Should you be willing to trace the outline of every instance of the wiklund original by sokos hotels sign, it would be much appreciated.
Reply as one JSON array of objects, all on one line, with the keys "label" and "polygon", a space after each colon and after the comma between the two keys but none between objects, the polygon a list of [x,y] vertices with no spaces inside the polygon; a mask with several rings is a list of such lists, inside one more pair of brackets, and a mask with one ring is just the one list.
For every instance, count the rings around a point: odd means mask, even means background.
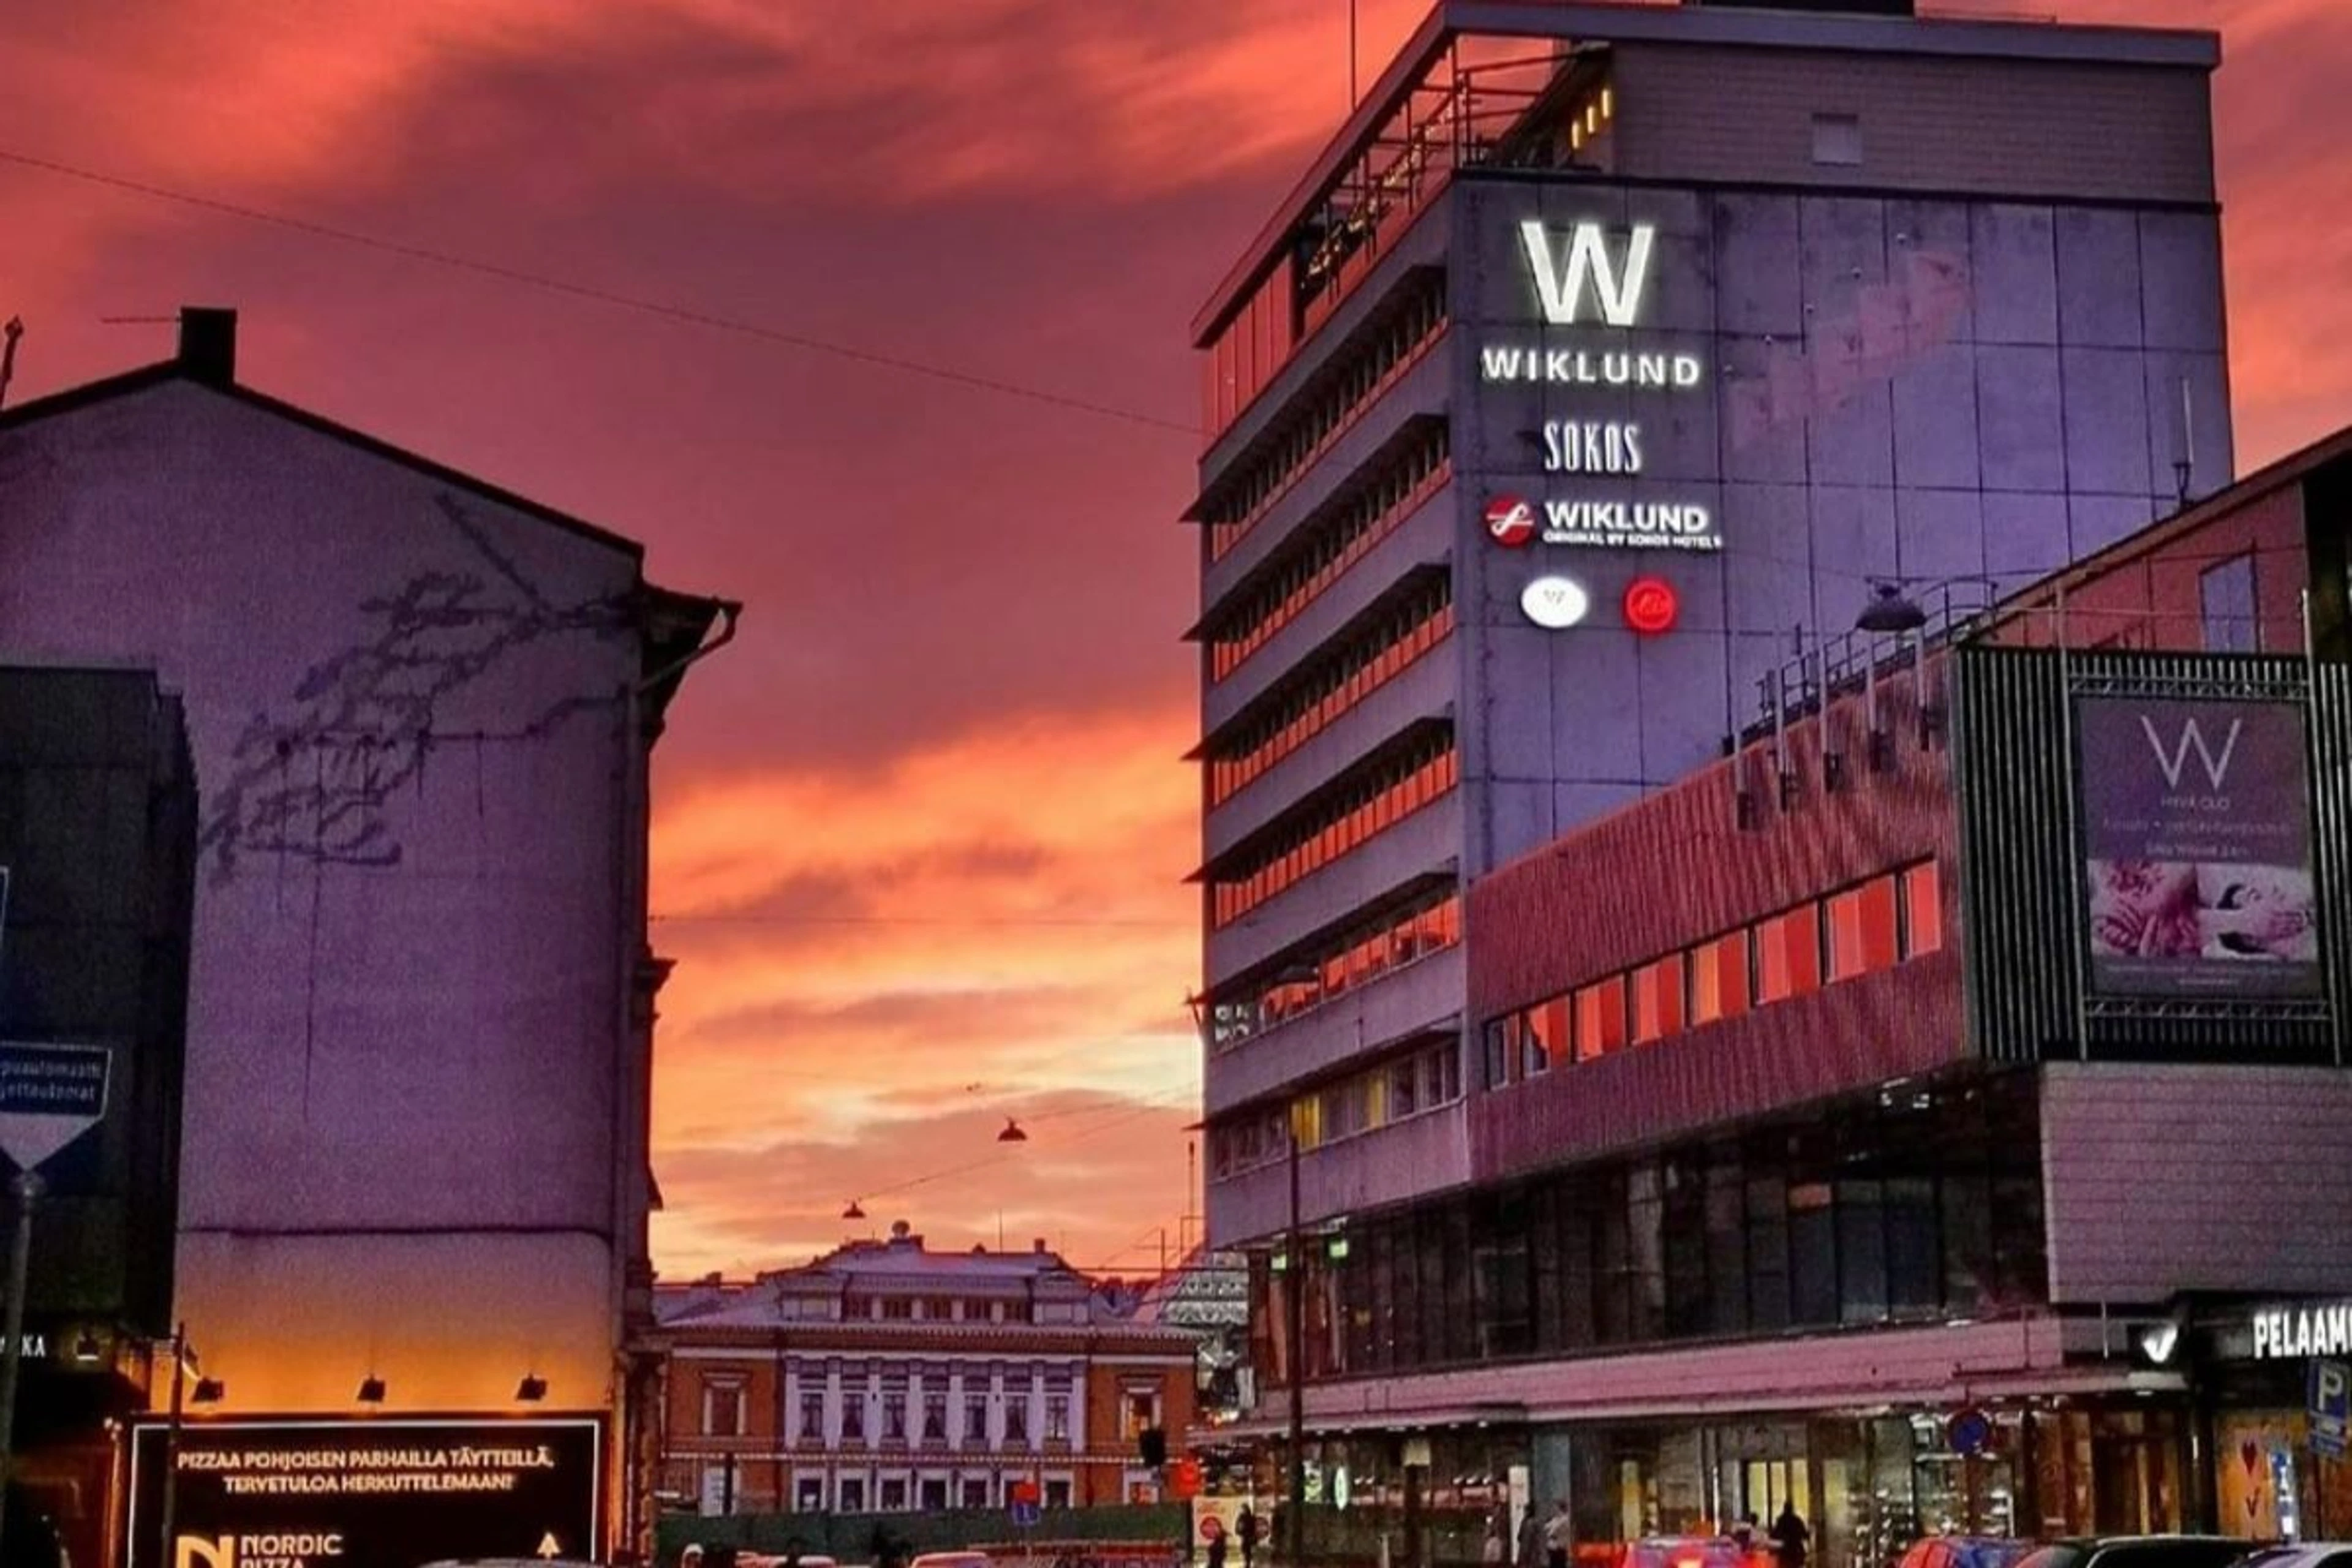
[{"label": "wiklund original by sokos hotels sign", "polygon": [[[1665,397],[1705,391],[1706,362],[1696,353],[1645,347],[1622,332],[1647,326],[1657,244],[1656,227],[1642,223],[1614,233],[1597,221],[1580,221],[1559,229],[1529,218],[1517,227],[1517,248],[1538,318],[1547,329],[1620,329],[1583,342],[1583,332],[1519,335],[1479,343],[1479,379],[1488,385],[1532,384],[1558,390],[1572,406],[1578,389],[1590,389],[1603,408],[1622,406],[1618,394]],[[1559,489],[1534,500],[1507,492],[1489,498],[1486,521],[1496,542],[1715,550],[1723,542],[1711,508],[1694,499],[1637,500],[1584,488],[1587,481],[1636,481],[1645,475],[1653,443],[1640,416],[1574,416],[1547,417],[1533,433],[1541,448],[1543,470]]]},{"label": "wiklund original by sokos hotels sign", "polygon": [[184,1423],[177,1438],[170,1542],[163,1541],[168,1432],[158,1423],[133,1429],[129,1568],[408,1568],[424,1562],[487,1558],[593,1560],[601,1552],[603,1422],[583,1416],[530,1419],[246,1420]]}]

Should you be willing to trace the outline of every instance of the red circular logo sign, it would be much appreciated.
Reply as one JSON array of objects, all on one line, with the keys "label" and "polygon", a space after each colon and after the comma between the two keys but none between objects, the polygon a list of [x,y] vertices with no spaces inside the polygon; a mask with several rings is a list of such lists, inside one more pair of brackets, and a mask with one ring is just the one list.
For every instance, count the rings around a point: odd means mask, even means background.
[{"label": "red circular logo sign", "polygon": [[1223,1533],[1223,1525],[1216,1515],[1212,1514],[1202,1517],[1199,1526],[1199,1532],[1203,1540],[1213,1542]]},{"label": "red circular logo sign", "polygon": [[1522,498],[1507,495],[1494,498],[1486,508],[1485,522],[1490,536],[1498,543],[1510,547],[1523,546],[1532,539],[1536,531],[1536,514],[1533,507]]},{"label": "red circular logo sign", "polygon": [[1678,597],[1670,583],[1659,577],[1641,577],[1627,585],[1622,603],[1622,612],[1627,626],[1639,634],[1654,635],[1668,631],[1675,626],[1678,614]]}]

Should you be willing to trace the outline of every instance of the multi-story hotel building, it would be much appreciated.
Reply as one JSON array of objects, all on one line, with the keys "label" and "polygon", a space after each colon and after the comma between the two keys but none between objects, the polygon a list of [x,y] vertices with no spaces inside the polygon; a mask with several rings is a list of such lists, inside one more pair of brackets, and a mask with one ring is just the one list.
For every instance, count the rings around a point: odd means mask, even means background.
[{"label": "multi-story hotel building", "polygon": [[[1758,679],[1867,603],[1874,579],[1966,581],[1982,595],[2024,584],[2226,483],[2233,473],[2208,81],[2220,52],[2211,34],[1920,17],[1893,0],[1833,14],[1772,5],[1550,4],[1442,0],[1234,266],[1193,325],[1206,372],[1200,489],[1204,973],[1209,1240],[1229,1247],[1471,1181],[1474,1063],[1463,891],[1485,872],[1689,773],[1755,716]],[[1615,884],[1582,918],[1610,921],[1653,893]]]},{"label": "multi-story hotel building", "polygon": [[732,1285],[718,1279],[657,1289],[657,1310],[668,1352],[664,1489],[708,1514],[927,1511],[1003,1508],[1014,1482],[1033,1482],[1045,1509],[1157,1500],[1161,1476],[1146,1460],[1146,1433],[1162,1434],[1170,1458],[1181,1453],[1192,1420],[1198,1334],[1124,1313],[1039,1240],[1029,1252],[933,1252],[901,1221],[887,1240],[855,1240],[809,1264]]},{"label": "multi-story hotel building", "polygon": [[[2345,576],[2352,432],[2246,480],[1926,641],[1853,630],[1780,672],[1781,707],[1728,757],[1496,870],[1470,890],[1469,1003],[1481,1046],[1472,1068],[1467,1185],[1352,1214],[1304,1252],[1300,1292],[1261,1255],[1253,1270],[1255,1362],[1281,1389],[1255,1425],[1278,1436],[1303,1363],[1310,1501],[1345,1489],[1353,1508],[1309,1507],[1312,1550],[1359,1558],[1420,1510],[1436,1561],[1471,1561],[1492,1512],[1568,1501],[1580,1549],[1797,1509],[1828,1568],[1877,1568],[1919,1535],[1950,1531],[2032,1537],[2206,1529],[2258,1540],[2319,1538],[2352,1514],[2339,1452],[2352,1351],[2352,1185],[2336,1153],[2352,1110],[2351,630]],[[1300,1358],[1282,1329],[1301,1307]]]}]

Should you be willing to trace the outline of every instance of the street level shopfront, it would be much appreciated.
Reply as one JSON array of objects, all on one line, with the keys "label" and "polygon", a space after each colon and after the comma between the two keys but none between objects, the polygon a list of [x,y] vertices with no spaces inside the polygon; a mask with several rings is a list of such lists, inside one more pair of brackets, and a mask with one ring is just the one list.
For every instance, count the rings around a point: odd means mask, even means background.
[{"label": "street level shopfront", "polygon": [[[1307,1547],[1318,1560],[1375,1560],[1383,1538],[1400,1561],[1416,1533],[1430,1563],[1475,1563],[1488,1520],[1506,1518],[1513,1539],[1528,1509],[1547,1518],[1559,1500],[1569,1501],[1579,1562],[1613,1564],[1623,1542],[1648,1536],[1720,1532],[1748,1512],[1766,1524],[1792,1506],[1814,1534],[1814,1559],[1825,1568],[1882,1568],[1921,1536],[1942,1533],[2038,1536],[2181,1531],[2194,1519],[2189,1469],[2191,1420],[2185,1398],[2018,1398],[1951,1408],[1876,1409],[1690,1420],[1654,1419],[1328,1436],[1308,1443]],[[1277,1452],[1261,1486],[1279,1489]]]}]

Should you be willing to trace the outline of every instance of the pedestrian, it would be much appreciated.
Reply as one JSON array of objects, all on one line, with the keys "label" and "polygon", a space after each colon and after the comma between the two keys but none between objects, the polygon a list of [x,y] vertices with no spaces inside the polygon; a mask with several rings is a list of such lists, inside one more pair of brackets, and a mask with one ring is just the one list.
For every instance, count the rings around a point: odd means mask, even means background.
[{"label": "pedestrian", "polygon": [[1235,1529],[1240,1542],[1243,1568],[1255,1568],[1255,1554],[1259,1534],[1258,1521],[1249,1503],[1244,1501],[1236,1517]]},{"label": "pedestrian", "polygon": [[1534,1506],[1530,1505],[1526,1510],[1518,1531],[1517,1568],[1545,1568],[1546,1554],[1545,1541],[1545,1521]]},{"label": "pedestrian", "polygon": [[1500,1516],[1489,1516],[1481,1549],[1481,1563],[1489,1565],[1500,1565],[1507,1562],[1504,1521]]},{"label": "pedestrian", "polygon": [[1565,1500],[1556,1501],[1554,1512],[1544,1527],[1544,1541],[1548,1568],[1568,1568],[1571,1542],[1572,1527],[1568,1505]]},{"label": "pedestrian", "polygon": [[1743,1556],[1754,1552],[1757,1533],[1759,1527],[1756,1513],[1752,1510],[1743,1513],[1728,1533],[1738,1545]]},{"label": "pedestrian", "polygon": [[1780,1568],[1804,1568],[1807,1559],[1810,1531],[1790,1503],[1785,1506],[1772,1528],[1771,1538],[1779,1557]]},{"label": "pedestrian", "polygon": [[1207,1568],[1226,1568],[1227,1552],[1227,1532],[1221,1528],[1211,1534],[1207,1555]]}]

